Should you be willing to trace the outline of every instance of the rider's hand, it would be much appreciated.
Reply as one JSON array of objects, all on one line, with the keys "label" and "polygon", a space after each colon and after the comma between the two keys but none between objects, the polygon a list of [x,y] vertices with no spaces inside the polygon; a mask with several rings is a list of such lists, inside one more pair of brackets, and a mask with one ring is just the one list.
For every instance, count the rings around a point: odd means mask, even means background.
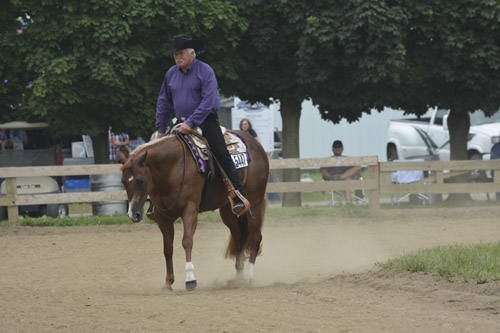
[{"label": "rider's hand", "polygon": [[188,125],[184,122],[185,123],[182,123],[178,129],[178,131],[182,134],[189,134],[191,130],[190,126]]},{"label": "rider's hand", "polygon": [[165,136],[165,133],[157,133],[157,138],[161,138],[161,137]]}]

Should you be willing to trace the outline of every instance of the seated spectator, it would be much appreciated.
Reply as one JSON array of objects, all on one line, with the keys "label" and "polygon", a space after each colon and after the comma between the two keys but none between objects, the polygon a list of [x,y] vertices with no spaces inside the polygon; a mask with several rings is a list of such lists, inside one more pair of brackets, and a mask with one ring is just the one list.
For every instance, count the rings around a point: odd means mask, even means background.
[{"label": "seated spectator", "polygon": [[[358,180],[361,176],[361,166],[340,166],[338,167],[324,167],[320,168],[320,171],[324,180],[330,181],[345,180]],[[332,146],[332,150],[335,158],[340,157],[345,157],[342,155],[343,149],[343,143],[339,140],[335,140]],[[345,190],[345,198],[347,202],[351,202],[352,200],[351,190]]]},{"label": "seated spectator", "polygon": [[[500,159],[500,141],[499,141],[492,146],[491,150],[491,154],[490,158],[491,160]],[[496,198],[499,202],[500,200],[500,192],[496,192]],[[492,176],[495,177],[494,172],[493,170],[492,172]]]}]

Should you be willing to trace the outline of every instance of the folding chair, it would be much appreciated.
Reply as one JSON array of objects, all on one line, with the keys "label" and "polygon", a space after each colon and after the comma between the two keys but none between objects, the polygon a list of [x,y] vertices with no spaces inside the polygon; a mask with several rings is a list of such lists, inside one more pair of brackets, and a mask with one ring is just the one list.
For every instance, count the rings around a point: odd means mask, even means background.
[{"label": "folding chair", "polygon": [[339,202],[336,203],[335,198],[336,195],[339,198],[344,198],[344,191],[338,191],[330,190],[328,191],[324,191],[323,193],[325,201],[325,204],[329,206],[331,205],[332,206],[339,204],[341,203]]},{"label": "folding chair", "polygon": [[[420,170],[415,170],[411,171],[396,171],[391,173],[391,182],[394,184],[402,184],[415,182],[424,179],[424,171]],[[398,194],[396,197],[396,203],[398,204],[407,198],[411,203],[414,201],[420,201],[424,204],[426,203],[430,203],[430,199],[427,195],[419,193],[415,194],[408,193],[402,196]],[[424,159],[411,159],[407,160],[393,160],[393,162],[415,162],[424,161]],[[391,194],[391,203],[394,204],[394,198]]]},{"label": "folding chair", "polygon": [[[343,190],[336,191],[334,190],[330,190],[328,191],[324,191],[323,193],[325,200],[325,204],[328,205],[333,205],[340,204],[341,201],[345,201],[345,191]],[[353,203],[360,204],[368,204],[368,202],[365,195],[364,190],[353,190],[351,193],[351,197],[353,201]],[[340,202],[336,203],[335,198],[336,195]],[[363,179],[360,175],[359,180]]]}]

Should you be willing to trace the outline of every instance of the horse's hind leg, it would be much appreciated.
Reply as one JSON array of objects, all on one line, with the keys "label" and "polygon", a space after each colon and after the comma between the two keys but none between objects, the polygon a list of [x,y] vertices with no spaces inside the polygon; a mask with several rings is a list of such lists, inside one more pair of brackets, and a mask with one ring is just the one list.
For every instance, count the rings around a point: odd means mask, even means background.
[{"label": "horse's hind leg", "polygon": [[235,246],[236,253],[235,254],[235,260],[236,258],[235,266],[238,276],[242,276],[243,271],[244,267],[244,261],[247,259],[244,248],[248,238],[248,222],[247,213],[237,218],[237,223],[240,230],[240,234],[241,238],[237,246]]},{"label": "horse's hind leg", "polygon": [[229,228],[231,235],[230,241],[228,245],[228,249],[226,251],[226,258],[235,257],[235,268],[238,276],[242,276],[244,265],[244,261],[246,258],[243,252],[243,247],[246,240],[248,236],[248,229],[247,224],[246,215],[243,215],[239,218],[236,217],[231,210],[230,204],[220,208],[219,211],[225,225]]},{"label": "horse's hind leg", "polygon": [[259,205],[253,205],[252,210],[253,216],[247,213],[249,234],[248,239],[249,244],[248,245],[250,252],[249,262],[245,278],[250,281],[253,279],[254,271],[254,267],[256,258],[260,251],[262,238],[261,230],[264,218],[266,206],[266,202],[262,201]]}]

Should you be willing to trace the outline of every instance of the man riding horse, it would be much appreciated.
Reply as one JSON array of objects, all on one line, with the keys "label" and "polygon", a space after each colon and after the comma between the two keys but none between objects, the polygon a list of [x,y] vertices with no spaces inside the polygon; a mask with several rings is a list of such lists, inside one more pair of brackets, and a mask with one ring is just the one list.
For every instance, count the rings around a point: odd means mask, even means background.
[{"label": "man riding horse", "polygon": [[156,111],[156,126],[158,130],[158,139],[164,136],[173,111],[178,120],[183,121],[178,130],[181,134],[189,134],[194,127],[198,127],[202,130],[202,134],[208,142],[209,147],[235,189],[233,200],[233,213],[239,215],[248,210],[249,204],[245,197],[244,190],[233,161],[228,153],[220,126],[217,112],[220,107],[220,98],[218,92],[218,85],[214,71],[208,64],[196,59],[196,52],[203,49],[204,44],[201,40],[186,36],[174,36],[173,44],[165,44],[165,53],[172,53],[176,64],[167,71],[158,97]]}]

